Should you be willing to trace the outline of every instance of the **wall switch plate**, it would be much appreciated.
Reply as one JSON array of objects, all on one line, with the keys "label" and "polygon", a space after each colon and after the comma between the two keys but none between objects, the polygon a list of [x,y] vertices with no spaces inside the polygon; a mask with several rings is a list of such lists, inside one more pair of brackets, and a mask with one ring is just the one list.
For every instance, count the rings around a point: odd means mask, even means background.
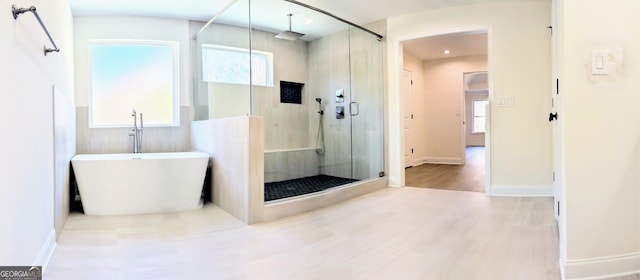
[{"label": "wall switch plate", "polygon": [[606,51],[602,50],[592,50],[591,66],[592,70],[592,75],[608,75],[608,55]]},{"label": "wall switch plate", "polygon": [[514,107],[515,105],[515,98],[512,96],[508,97],[501,97],[496,99],[496,107]]}]

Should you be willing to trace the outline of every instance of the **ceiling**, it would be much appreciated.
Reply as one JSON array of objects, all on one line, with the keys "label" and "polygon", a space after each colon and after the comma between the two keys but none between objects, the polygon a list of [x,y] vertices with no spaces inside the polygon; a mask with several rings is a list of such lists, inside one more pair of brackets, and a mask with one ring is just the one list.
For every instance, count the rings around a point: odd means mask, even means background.
[{"label": "ceiling", "polygon": [[[408,52],[417,57],[423,60],[428,60],[448,58],[476,55],[487,55],[488,51],[487,31],[479,31],[477,32],[472,32],[449,34],[419,39],[403,42],[403,50]],[[449,50],[449,54],[445,54],[445,50]]]},{"label": "ceiling", "polygon": [[[230,0],[122,0],[70,0],[71,8],[74,16],[107,15],[142,16],[207,21],[230,2]],[[350,0],[346,1],[328,0],[298,0],[304,3],[321,9],[359,25],[414,12],[450,6],[499,1],[522,1],[520,0],[395,0],[391,2],[384,0]],[[337,22],[317,13],[282,0],[251,0],[252,23],[256,26],[268,31],[277,33],[288,28],[287,14],[293,13],[292,22],[294,31],[309,34],[307,40],[344,29],[346,25]],[[226,12],[222,14],[216,22],[231,24],[238,24],[247,22],[248,0],[239,0]],[[314,20],[314,24],[304,24],[310,17]]]},{"label": "ceiling", "polygon": [[[75,15],[129,15],[163,17],[194,20],[207,21],[221,8],[227,4],[230,0],[138,0],[134,1],[128,0],[70,0],[71,7]],[[319,8],[351,21],[357,24],[363,24],[383,19],[414,12],[451,6],[478,3],[502,1],[518,1],[516,0],[396,0],[391,3],[386,0],[351,0],[347,1],[325,0],[299,0],[307,4]],[[253,0],[252,5],[264,7],[268,10],[274,10],[271,5],[260,5],[271,0]]]}]

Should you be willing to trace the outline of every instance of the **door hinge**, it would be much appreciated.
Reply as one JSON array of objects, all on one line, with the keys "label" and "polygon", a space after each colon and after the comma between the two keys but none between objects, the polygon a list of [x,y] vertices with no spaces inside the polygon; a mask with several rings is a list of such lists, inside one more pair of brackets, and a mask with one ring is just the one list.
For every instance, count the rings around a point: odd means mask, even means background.
[{"label": "door hinge", "polygon": [[411,119],[414,119],[414,115],[412,113],[411,115]]},{"label": "door hinge", "polygon": [[411,80],[411,85],[413,85],[413,80]]},{"label": "door hinge", "polygon": [[556,94],[559,94],[559,79],[556,79]]},{"label": "door hinge", "polygon": [[557,215],[559,218],[560,214],[560,201],[557,201]]},{"label": "door hinge", "polygon": [[414,153],[414,149],[412,147],[411,151],[412,155]]},{"label": "door hinge", "polygon": [[555,172],[552,172],[553,181],[555,182],[556,178],[556,176]]}]

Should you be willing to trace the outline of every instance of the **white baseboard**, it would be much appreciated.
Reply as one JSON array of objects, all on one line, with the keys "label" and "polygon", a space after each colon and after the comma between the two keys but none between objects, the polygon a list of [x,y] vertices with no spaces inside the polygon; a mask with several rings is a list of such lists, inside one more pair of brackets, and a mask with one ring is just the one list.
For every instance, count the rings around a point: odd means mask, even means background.
[{"label": "white baseboard", "polygon": [[467,142],[466,145],[468,147],[483,147],[485,146],[485,142],[484,141],[482,142]]},{"label": "white baseboard", "polygon": [[505,196],[528,197],[554,197],[553,187],[550,185],[532,185],[528,186],[512,185],[490,185],[490,195],[495,196]]},{"label": "white baseboard", "polygon": [[422,165],[426,163],[427,163],[427,159],[424,157],[420,157],[422,158],[414,158],[413,162],[412,163],[412,167],[414,167]]},{"label": "white baseboard", "polygon": [[459,158],[446,158],[430,157],[426,157],[422,159],[422,164],[428,163],[431,164],[457,164],[455,165],[463,164],[463,159]]},{"label": "white baseboard", "polygon": [[640,273],[640,252],[597,258],[583,259],[567,260],[565,267],[565,279],[580,280],[603,279],[607,279]]},{"label": "white baseboard", "polygon": [[45,242],[41,248],[39,253],[35,260],[34,259],[33,265],[42,266],[42,273],[46,270],[47,265],[53,254],[56,246],[57,245],[56,240],[56,232],[53,228],[50,233]]}]

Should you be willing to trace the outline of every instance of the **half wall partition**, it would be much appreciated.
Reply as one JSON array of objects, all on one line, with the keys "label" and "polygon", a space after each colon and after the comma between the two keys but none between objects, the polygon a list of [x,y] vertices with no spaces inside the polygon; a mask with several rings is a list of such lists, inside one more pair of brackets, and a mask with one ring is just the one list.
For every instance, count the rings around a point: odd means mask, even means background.
[{"label": "half wall partition", "polygon": [[264,128],[264,200],[268,203],[278,202],[301,196],[310,196],[384,176],[384,140],[383,47],[379,36],[319,11],[289,0],[234,0],[208,24],[192,22],[192,30],[204,26],[193,40],[194,105],[196,109],[196,121],[244,116],[261,116]]}]

